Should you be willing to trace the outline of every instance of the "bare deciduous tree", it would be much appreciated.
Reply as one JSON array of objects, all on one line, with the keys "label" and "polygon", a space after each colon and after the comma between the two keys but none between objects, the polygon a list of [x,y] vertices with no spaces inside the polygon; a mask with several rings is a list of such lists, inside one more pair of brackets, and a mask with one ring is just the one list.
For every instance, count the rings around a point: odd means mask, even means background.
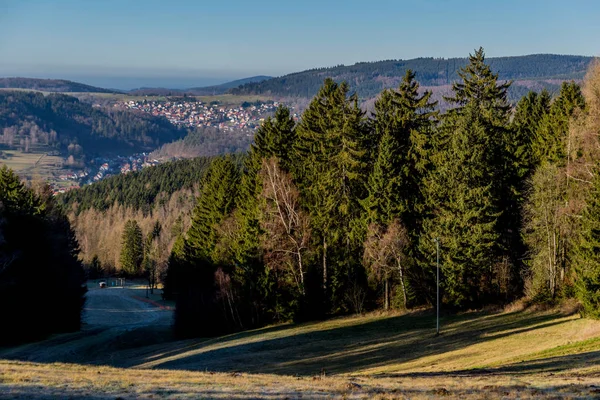
[{"label": "bare deciduous tree", "polygon": [[261,225],[265,232],[262,239],[262,245],[266,255],[265,259],[268,267],[277,270],[284,270],[292,277],[300,294],[305,295],[304,279],[306,268],[303,262],[303,258],[308,249],[311,232],[308,215],[299,208],[299,193],[289,175],[280,168],[276,159],[264,160],[260,175],[263,182],[262,201],[262,218]]},{"label": "bare deciduous tree", "polygon": [[405,278],[406,280],[404,262],[406,258],[405,251],[408,245],[408,238],[406,230],[398,219],[394,219],[389,225],[371,224],[368,229],[367,238],[365,242],[363,258],[365,262],[370,268],[370,277],[384,283],[384,307],[387,311],[389,307],[390,292],[389,288],[390,280],[397,274],[403,297],[404,305],[406,306],[408,299]]}]

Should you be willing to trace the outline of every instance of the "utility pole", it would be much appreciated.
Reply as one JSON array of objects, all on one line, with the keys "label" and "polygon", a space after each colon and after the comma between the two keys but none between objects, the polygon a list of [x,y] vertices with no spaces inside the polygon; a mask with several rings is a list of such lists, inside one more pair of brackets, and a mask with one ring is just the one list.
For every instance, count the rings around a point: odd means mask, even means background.
[{"label": "utility pole", "polygon": [[436,282],[437,290],[437,302],[436,323],[436,336],[440,335],[439,334],[439,314],[440,306],[439,287],[439,283],[440,279],[439,275],[440,271],[439,264],[439,238],[433,239],[436,243],[437,265],[437,278]]}]

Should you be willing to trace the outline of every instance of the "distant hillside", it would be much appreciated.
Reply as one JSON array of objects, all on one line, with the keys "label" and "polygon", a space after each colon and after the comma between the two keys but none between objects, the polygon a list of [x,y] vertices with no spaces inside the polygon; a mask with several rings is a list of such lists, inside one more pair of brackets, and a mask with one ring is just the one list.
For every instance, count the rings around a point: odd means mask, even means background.
[{"label": "distant hillside", "polygon": [[92,208],[99,210],[106,210],[115,203],[148,213],[159,195],[168,198],[175,192],[182,189],[190,189],[201,180],[212,159],[208,157],[200,157],[198,158],[169,162],[135,172],[113,176],[96,183],[66,193],[57,197],[57,201],[68,209],[74,209],[77,215],[82,211]]},{"label": "distant hillside", "polygon": [[[347,81],[352,89],[363,99],[373,98],[385,88],[396,87],[407,69],[414,70],[421,85],[427,87],[447,86],[459,79],[458,70],[467,64],[468,58],[453,58],[449,59],[433,58],[420,58],[410,60],[390,60],[374,62],[363,62],[348,66],[341,65],[329,68],[319,68],[291,74],[259,82],[247,83],[237,88],[229,89],[232,94],[242,94],[302,97],[306,98],[314,96],[326,77],[330,77],[337,81]],[[522,56],[490,58],[486,59],[494,71],[499,72],[501,79],[515,80],[513,96],[520,97],[527,88],[536,88],[547,87],[554,90],[563,80],[579,79],[583,77],[592,57],[542,54]]]},{"label": "distant hillside", "polygon": [[195,88],[191,88],[187,90],[193,94],[198,95],[214,95],[226,93],[229,90],[247,84],[259,83],[273,78],[269,76],[255,76],[252,77],[236,80],[219,85],[204,87]]},{"label": "distant hillside", "polygon": [[17,148],[27,151],[33,146],[42,145],[54,147],[64,153],[72,154],[76,157],[83,154],[97,154],[101,152],[119,152],[126,153],[153,149],[163,144],[181,138],[186,132],[177,128],[164,118],[141,113],[97,107],[81,101],[74,97],[62,94],[52,94],[45,96],[39,92],[9,91],[0,91],[0,142],[4,148]]},{"label": "distant hillside", "polygon": [[115,90],[111,90],[92,86],[76,82],[66,80],[48,79],[14,77],[12,78],[0,78],[0,88],[11,89],[27,89],[51,92],[61,92],[84,93],[92,92],[97,93],[115,93]]},{"label": "distant hillside", "polygon": [[153,88],[141,88],[130,91],[129,94],[136,95],[150,95],[167,96],[182,95],[184,94],[201,96],[206,95],[218,95],[226,93],[231,89],[247,84],[257,83],[273,78],[269,76],[256,76],[252,77],[236,80],[218,85],[203,87],[197,87],[186,89]]}]

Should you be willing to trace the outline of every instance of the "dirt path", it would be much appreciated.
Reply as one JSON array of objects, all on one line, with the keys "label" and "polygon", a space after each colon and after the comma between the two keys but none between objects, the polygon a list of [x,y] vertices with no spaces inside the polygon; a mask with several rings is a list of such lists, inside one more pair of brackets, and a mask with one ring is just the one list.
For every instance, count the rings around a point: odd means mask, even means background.
[{"label": "dirt path", "polygon": [[71,362],[91,364],[114,365],[125,365],[128,360],[121,360],[120,353],[124,350],[162,342],[171,339],[171,332],[172,311],[165,309],[135,298],[137,291],[129,288],[109,288],[103,289],[91,288],[86,295],[86,304],[83,314],[82,330],[76,333],[55,335],[46,340],[0,351],[0,359],[9,359],[42,362]]}]

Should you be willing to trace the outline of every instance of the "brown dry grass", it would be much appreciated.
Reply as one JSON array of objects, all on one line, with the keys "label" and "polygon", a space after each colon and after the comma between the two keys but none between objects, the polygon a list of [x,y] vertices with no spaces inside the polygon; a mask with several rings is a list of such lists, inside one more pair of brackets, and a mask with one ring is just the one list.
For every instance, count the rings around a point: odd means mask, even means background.
[{"label": "brown dry grass", "polygon": [[322,399],[329,398],[352,399],[427,399],[441,397],[452,399],[476,398],[481,399],[595,398],[600,391],[596,384],[600,370],[597,366],[586,371],[518,376],[474,373],[469,375],[453,374],[426,376],[379,377],[375,376],[330,376],[298,377],[260,374],[121,369],[106,367],[93,367],[69,364],[41,364],[22,362],[0,361],[0,398],[76,398],[115,399],[166,398],[257,399]]},{"label": "brown dry grass", "polygon": [[[433,315],[426,311],[407,314],[373,314],[298,325],[280,325],[208,340],[164,341],[151,345],[125,345],[135,336],[153,334],[147,329],[128,332],[114,349],[105,344],[97,354],[90,354],[86,365],[69,363],[68,353],[59,359],[48,359],[12,349],[10,360],[0,360],[0,398],[62,398],[69,397],[116,398],[266,398],[377,398],[381,399],[446,397],[451,398],[592,398],[600,394],[600,387],[596,386],[600,372],[600,322],[564,314],[559,309],[542,312],[476,312],[442,317],[442,336],[435,337]],[[23,347],[39,353],[45,346],[41,345]],[[109,363],[126,368],[91,365]],[[48,363],[28,363],[26,359],[36,359]],[[0,359],[10,353],[0,351]]]}]

